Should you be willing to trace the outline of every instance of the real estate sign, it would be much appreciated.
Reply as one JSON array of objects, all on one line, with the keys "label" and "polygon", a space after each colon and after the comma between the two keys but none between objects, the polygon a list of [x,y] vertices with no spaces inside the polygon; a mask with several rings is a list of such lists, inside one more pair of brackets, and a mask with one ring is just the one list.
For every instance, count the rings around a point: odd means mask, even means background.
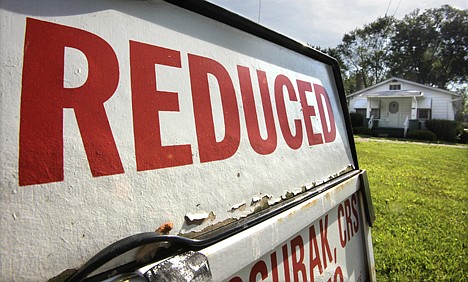
[{"label": "real estate sign", "polygon": [[[362,194],[363,174],[358,168],[337,62],[329,57],[209,3],[193,1],[42,1],[2,1],[0,5],[0,94],[1,209],[0,280],[46,280],[67,269],[78,268],[106,246],[130,235],[152,231],[167,220],[173,223],[172,238],[189,238],[200,244],[194,250],[207,258],[211,280],[256,281],[322,280],[327,281],[365,280],[373,277],[372,249]],[[153,271],[147,269],[134,272],[144,276]]]}]

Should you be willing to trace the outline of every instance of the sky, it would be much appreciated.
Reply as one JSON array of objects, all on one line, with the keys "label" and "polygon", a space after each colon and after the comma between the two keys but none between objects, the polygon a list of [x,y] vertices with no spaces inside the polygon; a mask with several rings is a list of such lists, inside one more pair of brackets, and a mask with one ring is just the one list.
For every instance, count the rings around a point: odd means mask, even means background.
[{"label": "sky", "polygon": [[468,9],[468,0],[343,0],[227,0],[208,0],[208,1],[241,15],[251,20],[303,43],[307,43],[314,46],[327,47],[336,47],[341,41],[344,34],[358,28],[362,28],[366,23],[370,23],[386,14],[401,19],[407,14],[418,8],[422,11],[431,8],[440,8],[444,3],[459,9]]}]

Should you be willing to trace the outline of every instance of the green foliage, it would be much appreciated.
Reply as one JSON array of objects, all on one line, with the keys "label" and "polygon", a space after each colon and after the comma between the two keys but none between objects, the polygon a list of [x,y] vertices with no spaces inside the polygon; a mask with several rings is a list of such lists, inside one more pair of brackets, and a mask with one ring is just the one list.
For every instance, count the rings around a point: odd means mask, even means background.
[{"label": "green foliage", "polygon": [[309,46],[321,52],[325,53],[334,58],[337,60],[340,67],[343,82],[344,86],[345,94],[353,93],[353,92],[357,91],[356,86],[356,80],[354,75],[349,76],[348,74],[349,72],[348,65],[343,61],[343,57],[341,55],[341,51],[336,48],[322,48],[319,46],[314,46],[309,44]]},{"label": "green foliage", "polygon": [[458,87],[458,92],[460,96],[459,100],[454,103],[456,103],[456,107],[455,120],[463,123],[464,122],[468,122],[468,84],[462,87]]},{"label": "green foliage", "polygon": [[468,62],[466,58],[468,55],[468,10],[459,10],[444,4],[441,8],[425,10],[422,14],[419,10],[416,10],[397,23],[396,27],[397,31],[393,37],[391,49],[392,53],[389,63],[393,76],[397,76],[415,81],[419,83],[436,86],[442,88],[446,87],[449,82],[463,83],[467,81],[468,73]]},{"label": "green foliage", "polygon": [[372,230],[375,261],[378,281],[468,281],[468,276],[468,198],[468,148],[464,148],[410,143],[378,142],[367,142],[356,140],[356,144],[360,167],[367,170],[377,219]]},{"label": "green foliage", "polygon": [[468,131],[464,130],[459,134],[460,135],[456,138],[458,138],[458,142],[464,144],[468,144]]},{"label": "green foliage", "polygon": [[432,131],[426,130],[411,130],[406,134],[406,138],[410,139],[426,141],[434,141],[436,140],[436,136]]},{"label": "green foliage", "polygon": [[363,125],[364,120],[364,116],[360,113],[352,112],[350,114],[351,123],[353,128],[358,127],[362,127]]},{"label": "green foliage", "polygon": [[427,120],[426,123],[426,127],[436,135],[437,139],[437,140],[449,142],[456,142],[457,138],[457,136],[461,131],[461,126],[458,122],[454,121],[446,120],[432,119],[434,120]]},{"label": "green foliage", "polygon": [[368,87],[387,78],[394,76],[424,84],[444,88],[450,85],[456,88],[468,82],[468,19],[468,10],[459,10],[448,5],[444,5],[436,9],[428,9],[424,11],[416,10],[400,20],[390,17],[382,17],[363,27],[349,32],[344,35],[341,44],[329,51],[338,58],[343,67],[343,78],[346,95],[356,91],[356,85],[362,83],[362,87]]},{"label": "green foliage", "polygon": [[[380,81],[388,77],[388,70],[386,63],[389,52],[390,42],[390,38],[394,31],[395,18],[391,17],[382,17],[371,23],[366,25],[361,29],[356,29],[344,35],[342,43],[337,46],[337,51],[341,56],[341,58],[346,67],[345,86],[347,86],[346,79],[355,80],[355,76],[358,75],[363,87],[367,87]],[[345,89],[347,93],[351,93],[352,89]]]}]

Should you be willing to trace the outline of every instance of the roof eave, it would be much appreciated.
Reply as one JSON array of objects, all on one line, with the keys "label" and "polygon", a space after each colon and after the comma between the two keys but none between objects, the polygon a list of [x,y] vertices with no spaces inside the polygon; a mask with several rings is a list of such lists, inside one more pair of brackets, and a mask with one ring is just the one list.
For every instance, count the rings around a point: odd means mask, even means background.
[{"label": "roof eave", "polygon": [[424,88],[437,91],[454,96],[458,97],[461,95],[458,93],[447,90],[429,86],[415,82],[395,77],[392,77],[388,79],[369,87],[350,94],[345,97],[349,98],[358,95],[373,89],[374,88],[395,80],[402,83],[405,83]]}]

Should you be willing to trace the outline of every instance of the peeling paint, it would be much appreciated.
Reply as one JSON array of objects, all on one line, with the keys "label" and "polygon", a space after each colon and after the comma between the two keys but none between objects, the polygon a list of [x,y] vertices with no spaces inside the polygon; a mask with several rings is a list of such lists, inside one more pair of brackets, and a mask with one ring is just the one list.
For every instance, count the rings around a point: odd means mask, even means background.
[{"label": "peeling paint", "polygon": [[188,238],[197,238],[201,235],[208,232],[212,231],[230,224],[237,221],[239,219],[233,218],[229,218],[227,219],[216,223],[206,227],[199,231],[192,231],[186,232],[182,231],[177,235],[182,236]]},{"label": "peeling paint", "polygon": [[281,196],[282,201],[283,200],[286,200],[292,198],[294,196],[293,193],[292,193],[289,191],[287,191],[285,195]]},{"label": "peeling paint", "polygon": [[255,213],[265,209],[269,207],[270,206],[268,202],[270,200],[271,196],[266,195],[261,198],[259,199],[261,200],[254,201],[254,198],[256,199],[259,197],[256,197],[252,198],[252,202],[251,207],[253,207],[254,208],[253,213]]},{"label": "peeling paint", "polygon": [[295,196],[296,196],[300,194],[306,190],[301,189],[303,188],[302,187],[300,188],[296,188],[291,191],[294,197]]},{"label": "peeling paint", "polygon": [[216,217],[216,216],[212,210],[210,213],[205,212],[193,213],[187,213],[185,216],[185,221],[187,225],[199,225],[209,220],[209,221],[213,221]]},{"label": "peeling paint", "polygon": [[252,197],[251,204],[252,205],[260,201],[261,199],[261,197],[255,196],[256,197]]},{"label": "peeling paint", "polygon": [[268,201],[268,204],[271,206],[275,205],[281,202],[282,201],[281,197],[276,197],[278,198],[273,198]]},{"label": "peeling paint", "polygon": [[299,188],[294,188],[290,190],[287,190],[285,194],[275,198],[270,195],[259,196],[255,196],[251,198],[251,203],[249,209],[247,209],[247,204],[244,202],[233,206],[227,211],[231,213],[236,213],[238,220],[240,215],[245,217],[263,210],[270,207],[274,206],[282,202],[292,198],[316,188],[316,187],[347,173],[355,169],[353,165],[349,165],[339,172],[331,175],[327,177],[321,181],[314,181]]},{"label": "peeling paint", "polygon": [[240,203],[231,207],[232,208],[227,211],[232,213],[238,211],[238,212],[245,211],[247,204],[246,206],[246,202],[241,202],[243,203]]},{"label": "peeling paint", "polygon": [[250,206],[245,201],[231,206],[227,211],[228,213],[232,214],[232,217],[220,222],[214,222],[216,217],[213,211],[209,213],[205,212],[187,213],[185,216],[185,222],[189,228],[185,230],[183,228],[179,233],[185,237],[194,238],[206,232],[208,232],[227,225],[231,223],[259,212],[272,207],[285,201],[312,190],[325,183],[349,172],[355,169],[353,165],[349,165],[339,172],[331,175],[320,181],[315,181],[297,188],[287,190],[285,194],[275,198],[271,195],[261,195],[253,196],[250,201]]}]

